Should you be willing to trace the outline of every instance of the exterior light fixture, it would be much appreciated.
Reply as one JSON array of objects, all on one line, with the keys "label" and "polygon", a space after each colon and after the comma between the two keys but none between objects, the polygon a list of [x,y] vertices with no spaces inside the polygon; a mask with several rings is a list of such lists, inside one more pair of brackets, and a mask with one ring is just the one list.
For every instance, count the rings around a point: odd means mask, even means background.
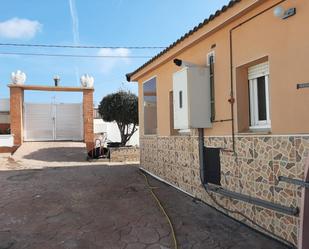
[{"label": "exterior light fixture", "polygon": [[81,85],[83,87],[85,87],[92,88],[94,84],[94,77],[91,76],[87,74],[83,74],[85,75],[82,75],[80,79]]},{"label": "exterior light fixture", "polygon": [[281,6],[277,6],[274,10],[274,16],[279,17],[277,18],[282,18],[285,12],[284,8]]},{"label": "exterior light fixture", "polygon": [[275,16],[282,19],[286,19],[296,14],[296,8],[290,8],[287,10],[286,10],[281,6],[277,6],[274,10],[274,16]]},{"label": "exterior light fixture", "polygon": [[25,83],[26,79],[26,74],[23,72],[19,70],[15,71],[17,72],[12,72],[11,75],[11,80],[13,84],[23,85]]},{"label": "exterior light fixture", "polygon": [[56,88],[58,86],[60,81],[60,77],[57,75],[53,78],[54,82]]},{"label": "exterior light fixture", "polygon": [[174,64],[179,67],[199,67],[199,66],[193,63],[186,61],[185,61],[177,58],[173,60]]}]

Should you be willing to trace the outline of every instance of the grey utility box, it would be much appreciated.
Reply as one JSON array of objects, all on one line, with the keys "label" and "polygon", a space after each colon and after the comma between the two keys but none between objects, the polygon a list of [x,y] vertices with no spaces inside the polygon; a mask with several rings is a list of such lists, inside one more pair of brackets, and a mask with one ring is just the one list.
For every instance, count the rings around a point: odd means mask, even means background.
[{"label": "grey utility box", "polygon": [[174,125],[174,129],[186,130],[193,128],[212,128],[211,119],[210,83],[209,68],[203,67],[185,67],[173,74],[173,85]]}]

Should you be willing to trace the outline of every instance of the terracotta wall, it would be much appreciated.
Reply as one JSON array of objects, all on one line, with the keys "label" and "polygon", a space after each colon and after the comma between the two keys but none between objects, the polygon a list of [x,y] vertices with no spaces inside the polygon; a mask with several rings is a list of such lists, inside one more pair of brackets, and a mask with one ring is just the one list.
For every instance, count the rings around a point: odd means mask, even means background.
[{"label": "terracotta wall", "polygon": [[[296,83],[309,82],[309,77],[306,70],[309,53],[307,42],[309,38],[309,29],[304,29],[304,23],[308,23],[309,2],[301,0],[287,1],[281,5],[285,8],[297,7],[297,14],[285,20],[281,20],[273,15],[273,10],[268,11],[237,29],[233,33],[233,56],[234,88],[237,102],[238,93],[241,94],[240,90],[236,88],[236,82],[241,79],[237,77],[237,69],[251,62],[267,57],[270,65],[270,108],[272,125],[271,134],[290,134],[309,133],[309,115],[305,115],[306,109],[309,104],[308,89],[296,90]],[[216,119],[225,119],[230,118],[230,105],[228,101],[230,89],[229,34],[229,30],[241,22],[260,12],[278,1],[264,1],[264,3],[239,19],[231,23],[185,50],[174,56],[170,53],[171,59],[154,69],[149,71],[145,69],[143,74],[136,76],[139,83],[139,96],[142,101],[142,83],[153,76],[157,75],[158,127],[158,135],[170,135],[170,126],[169,93],[172,89],[172,74],[179,69],[172,63],[172,58],[177,57],[201,65],[206,65],[206,54],[214,49],[216,55],[215,70]],[[205,134],[212,135],[230,134],[231,128],[231,123],[215,123],[212,129],[207,129]],[[237,125],[237,115],[243,107],[238,105],[236,101],[235,112],[236,127],[243,132],[243,124]],[[217,24],[219,20],[225,20],[229,15],[225,14],[209,26]],[[142,102],[140,101],[140,120],[143,121]],[[252,1],[242,1],[248,6]],[[143,123],[141,122],[141,131],[143,131]],[[231,16],[234,10],[228,12]],[[187,39],[192,40],[196,35]],[[215,49],[210,48],[215,44]]]}]

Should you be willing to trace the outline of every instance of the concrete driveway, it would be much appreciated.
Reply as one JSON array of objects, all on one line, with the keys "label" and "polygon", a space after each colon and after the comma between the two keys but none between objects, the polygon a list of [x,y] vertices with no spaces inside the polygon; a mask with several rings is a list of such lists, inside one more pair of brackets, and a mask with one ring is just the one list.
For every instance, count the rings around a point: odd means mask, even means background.
[{"label": "concrete driveway", "polygon": [[[143,177],[136,166],[116,166],[96,165],[86,162],[73,162],[66,157],[69,162],[60,162],[56,154],[56,158],[51,157],[51,162],[57,162],[57,167],[39,167],[38,161],[32,170],[29,165],[23,166],[22,158],[18,163],[12,159],[1,165],[0,178],[0,249],[95,249],[99,248],[114,249],[156,249],[173,248],[172,238],[168,224],[152,197]],[[248,228],[205,205],[164,184],[149,177],[151,185],[156,186],[155,190],[165,207],[175,227],[179,248],[186,249],[242,248],[259,249],[265,249],[288,248],[281,244]],[[38,159],[45,159],[38,154],[31,154]]]},{"label": "concrete driveway", "polygon": [[[55,142],[52,141],[48,142],[27,142],[23,143],[21,147],[15,152],[13,156],[9,157],[9,163],[5,162],[1,163],[4,164],[6,169],[8,167],[11,169],[32,169],[36,168],[38,169],[48,167],[57,167],[82,166],[89,163],[87,160],[87,155],[85,143],[79,142]],[[101,165],[103,161],[93,161],[90,165]],[[118,165],[121,163],[107,163],[110,165]],[[0,170],[2,168],[0,165]]]},{"label": "concrete driveway", "polygon": [[23,143],[21,147],[16,151],[12,157],[13,160],[18,163],[23,167],[27,167],[31,168],[36,167],[40,167],[55,166],[53,167],[61,166],[82,165],[85,163],[87,155],[86,151],[85,144],[81,142],[54,142],[27,142]]}]

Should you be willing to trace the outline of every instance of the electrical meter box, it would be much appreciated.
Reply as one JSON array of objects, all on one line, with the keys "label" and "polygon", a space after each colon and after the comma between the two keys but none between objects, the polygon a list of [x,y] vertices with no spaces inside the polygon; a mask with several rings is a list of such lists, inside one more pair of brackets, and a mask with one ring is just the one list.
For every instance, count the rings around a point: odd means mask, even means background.
[{"label": "electrical meter box", "polygon": [[211,119],[211,114],[210,81],[209,68],[205,67],[185,67],[173,74],[173,91],[174,125],[174,129],[185,130],[193,128],[212,128]]}]

